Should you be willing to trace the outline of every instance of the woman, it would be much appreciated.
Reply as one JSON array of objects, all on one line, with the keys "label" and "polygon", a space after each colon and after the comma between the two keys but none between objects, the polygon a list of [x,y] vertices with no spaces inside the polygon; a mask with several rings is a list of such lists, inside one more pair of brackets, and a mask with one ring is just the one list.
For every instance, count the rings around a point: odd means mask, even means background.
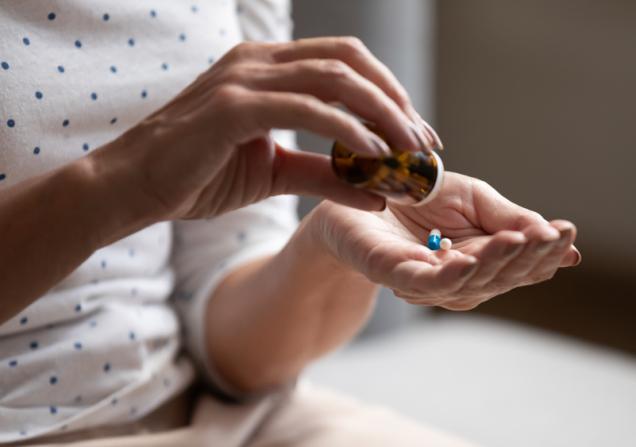
[{"label": "woman", "polygon": [[[574,225],[565,221],[550,222],[506,200],[483,182],[449,172],[439,197],[426,207],[387,207],[380,197],[351,188],[334,178],[327,157],[292,150],[293,136],[273,129],[306,129],[343,142],[362,153],[380,155],[389,149],[353,117],[330,105],[335,101],[376,124],[393,144],[410,151],[429,150],[441,145],[433,130],[414,112],[406,93],[389,71],[353,38],[323,38],[286,42],[290,34],[289,5],[284,1],[205,1],[192,4],[164,1],[143,2],[15,1],[1,4],[0,201],[0,288],[3,298],[0,313],[0,442],[67,442],[93,439],[85,445],[304,445],[461,445],[456,441],[393,414],[381,413],[324,391],[291,386],[306,364],[351,338],[368,317],[379,283],[410,303],[465,310],[511,288],[547,279],[560,267],[578,264]],[[328,198],[296,227],[293,197],[280,194],[313,194]],[[454,249],[445,255],[430,251],[418,241],[435,226],[454,239]],[[197,375],[204,378],[215,399],[205,392],[189,421],[190,391]]]}]

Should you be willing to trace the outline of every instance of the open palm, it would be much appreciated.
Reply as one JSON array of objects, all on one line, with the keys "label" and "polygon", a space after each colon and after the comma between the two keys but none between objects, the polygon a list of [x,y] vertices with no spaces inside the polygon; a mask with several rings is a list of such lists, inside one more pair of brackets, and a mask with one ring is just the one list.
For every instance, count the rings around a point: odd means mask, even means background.
[{"label": "open palm", "polygon": [[[395,294],[413,304],[436,305],[455,310],[469,309],[499,294],[516,287],[536,283],[551,278],[559,268],[578,264],[581,256],[573,245],[576,235],[576,228],[572,223],[562,220],[547,222],[539,214],[512,203],[483,181],[453,173],[447,173],[443,188],[433,201],[422,206],[410,207],[391,205],[383,212],[365,212],[326,202],[318,210],[321,231],[330,250],[336,258],[360,272],[372,281],[393,289]],[[432,228],[439,228],[443,235],[454,240],[450,251],[431,251],[425,245],[428,234]]]}]

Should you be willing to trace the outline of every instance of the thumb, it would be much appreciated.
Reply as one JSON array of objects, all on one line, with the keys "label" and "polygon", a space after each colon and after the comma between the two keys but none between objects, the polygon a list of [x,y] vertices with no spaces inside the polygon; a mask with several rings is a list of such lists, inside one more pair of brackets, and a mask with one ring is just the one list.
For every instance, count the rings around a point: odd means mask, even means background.
[{"label": "thumb", "polygon": [[336,177],[332,170],[330,157],[325,155],[285,149],[276,143],[273,171],[272,194],[293,194],[319,197],[328,199],[341,204],[368,211],[381,211],[386,207],[384,198],[369,192],[354,188]]}]

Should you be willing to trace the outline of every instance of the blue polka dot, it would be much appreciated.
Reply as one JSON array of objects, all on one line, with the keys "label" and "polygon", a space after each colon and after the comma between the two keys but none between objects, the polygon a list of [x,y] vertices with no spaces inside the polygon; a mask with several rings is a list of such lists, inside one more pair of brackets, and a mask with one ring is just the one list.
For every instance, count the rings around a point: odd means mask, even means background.
[{"label": "blue polka dot", "polygon": [[171,382],[168,378],[164,378],[163,381],[163,383],[165,387],[169,387],[171,383]]},{"label": "blue polka dot", "polygon": [[185,33],[181,33],[180,35],[179,33],[179,40],[181,41],[185,41],[186,39],[187,38]]},{"label": "blue polka dot", "polygon": [[69,119],[65,119],[62,124],[64,128],[65,127],[68,127],[70,123]]},{"label": "blue polka dot", "polygon": [[104,269],[107,267],[107,262],[106,260],[102,260],[101,263],[101,268]]},{"label": "blue polka dot", "polygon": [[25,316],[20,319],[20,324],[23,325],[27,324],[28,320],[28,317]]},{"label": "blue polka dot", "polygon": [[6,178],[6,174],[2,173],[0,173],[0,181],[4,180]]},{"label": "blue polka dot", "polygon": [[110,71],[113,73],[117,73],[117,67],[113,65],[114,66],[110,66]]},{"label": "blue polka dot", "polygon": [[77,48],[81,48],[82,46],[82,44],[80,40],[76,40],[74,43],[75,47]]},{"label": "blue polka dot", "polygon": [[161,67],[164,71],[168,70],[169,66],[167,63],[162,63]]},{"label": "blue polka dot", "polygon": [[89,323],[89,325],[92,329],[93,328],[97,326],[97,321],[93,320],[92,319]]},{"label": "blue polka dot", "polygon": [[128,45],[132,47],[133,46],[135,45],[135,41],[134,38],[129,38],[128,41]]},{"label": "blue polka dot", "polygon": [[131,331],[129,333],[129,339],[134,341],[136,338],[136,336],[135,332]]},{"label": "blue polka dot", "polygon": [[134,248],[130,248],[128,253],[130,257],[134,257],[135,255],[135,250]]},{"label": "blue polka dot", "polygon": [[47,17],[50,21],[54,20],[56,18],[56,14],[54,12],[50,12]]},{"label": "blue polka dot", "polygon": [[106,14],[103,14],[102,18],[104,21],[108,21],[110,19],[110,15],[108,13],[104,13]]},{"label": "blue polka dot", "polygon": [[55,376],[51,376],[49,380],[49,383],[52,385],[54,385],[58,383],[58,378]]},{"label": "blue polka dot", "polygon": [[83,151],[87,151],[89,150],[89,146],[88,143],[84,143],[82,146]]},{"label": "blue polka dot", "polygon": [[197,13],[198,11],[198,7],[196,5],[192,5],[191,7],[191,11],[194,13]]},{"label": "blue polka dot", "polygon": [[40,147],[36,146],[35,148],[34,146],[33,153],[33,154],[38,155],[40,152]]},{"label": "blue polka dot", "polygon": [[214,57],[209,57],[208,60],[208,64],[210,64],[210,65],[214,63],[215,59]]},{"label": "blue polka dot", "polygon": [[146,90],[142,90],[141,94],[141,98],[146,98],[148,94]]},{"label": "blue polka dot", "polygon": [[23,44],[27,46],[30,45],[30,39],[28,37],[24,37],[22,40]]},{"label": "blue polka dot", "polygon": [[131,291],[131,295],[136,296],[138,292],[137,288],[132,288]]},{"label": "blue polka dot", "polygon": [[132,416],[136,414],[137,412],[137,408],[135,407],[131,407],[130,410],[130,415]]},{"label": "blue polka dot", "polygon": [[113,117],[110,121],[111,126],[112,125],[116,123],[117,121],[117,117]]},{"label": "blue polka dot", "polygon": [[19,434],[21,435],[19,436],[25,436],[27,435],[27,431],[25,430],[20,430]]},{"label": "blue polka dot", "polygon": [[81,304],[77,304],[74,308],[75,312],[81,312],[82,310],[82,306]]},{"label": "blue polka dot", "polygon": [[50,408],[49,409],[51,414],[56,414],[57,412],[58,411],[56,406],[50,406]]},{"label": "blue polka dot", "polygon": [[98,96],[96,92],[92,92],[90,95],[90,96],[93,101],[97,100]]},{"label": "blue polka dot", "polygon": [[43,93],[40,91],[36,91],[35,93],[35,97],[38,99],[42,99],[43,97]]},{"label": "blue polka dot", "polygon": [[150,10],[150,17],[155,18],[157,17],[157,12],[154,10]]},{"label": "blue polka dot", "polygon": [[2,61],[0,64],[0,65],[4,70],[8,70],[10,67],[10,66],[6,61]]},{"label": "blue polka dot", "polygon": [[81,395],[77,395],[74,400],[75,403],[80,403],[82,401],[82,397]]},{"label": "blue polka dot", "polygon": [[80,350],[84,347],[83,346],[81,342],[75,342],[74,345],[73,345],[76,350]]},{"label": "blue polka dot", "polygon": [[60,65],[59,66],[58,64],[57,69],[59,73],[64,73],[65,71],[65,70],[64,66]]},{"label": "blue polka dot", "polygon": [[11,119],[7,120],[7,123],[6,123],[8,127],[13,128],[15,125],[15,120]]},{"label": "blue polka dot", "polygon": [[29,346],[30,346],[30,349],[34,350],[38,348],[39,347],[39,343],[36,341],[32,341]]},{"label": "blue polka dot", "polygon": [[118,400],[117,398],[116,398],[112,398],[111,403],[111,405],[115,406],[116,404],[117,406]]},{"label": "blue polka dot", "polygon": [[105,372],[109,372],[111,369],[111,364],[109,363],[105,363],[103,366],[103,371]]},{"label": "blue polka dot", "polygon": [[237,236],[238,240],[242,242],[243,241],[246,239],[246,233],[243,231],[242,231],[237,234]]},{"label": "blue polka dot", "polygon": [[17,366],[18,365],[18,361],[16,360],[12,360],[9,362],[9,366],[12,367],[12,368]]}]

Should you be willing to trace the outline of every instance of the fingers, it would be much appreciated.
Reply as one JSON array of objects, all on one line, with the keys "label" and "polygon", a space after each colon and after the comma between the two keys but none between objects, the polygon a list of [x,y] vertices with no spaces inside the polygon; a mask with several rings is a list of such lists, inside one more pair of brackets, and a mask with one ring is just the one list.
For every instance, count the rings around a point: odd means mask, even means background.
[{"label": "fingers", "polygon": [[470,280],[463,287],[469,289],[478,290],[483,288],[488,284],[513,260],[521,253],[527,241],[526,237],[523,233],[510,231],[502,231],[493,236],[477,256],[479,260],[479,267],[477,271]]},{"label": "fingers", "polygon": [[499,286],[505,289],[506,285],[508,289],[514,287],[531,283],[530,274],[535,267],[552,251],[560,237],[559,231],[555,228],[549,225],[539,224],[534,224],[524,230],[524,234],[528,240],[528,242],[521,253],[504,267],[497,276],[497,282]]},{"label": "fingers", "polygon": [[413,125],[404,112],[377,86],[356,72],[345,63],[337,59],[309,59],[274,65],[254,76],[248,81],[250,86],[262,90],[302,93],[312,95],[326,102],[338,102],[343,104],[354,113],[376,124],[377,128],[385,135],[393,147],[419,152],[427,142],[422,142],[423,137],[413,130]]},{"label": "fingers", "polygon": [[408,261],[398,264],[389,275],[386,285],[394,289],[402,290],[414,300],[419,299],[424,300],[433,298],[442,299],[451,295],[456,291],[461,289],[478,268],[478,260],[471,256],[459,256],[435,266],[418,261]]},{"label": "fingers", "polygon": [[276,62],[289,62],[304,59],[338,59],[346,63],[361,75],[376,85],[404,111],[413,121],[418,132],[429,150],[435,145],[435,139],[414,112],[411,102],[406,91],[389,69],[376,58],[364,45],[359,39],[352,37],[320,37],[322,38],[301,39],[281,45],[274,50],[273,57]]},{"label": "fingers", "polygon": [[362,190],[356,189],[339,180],[332,172],[330,158],[322,155],[297,151],[286,150],[277,145],[276,150],[276,160],[274,168],[274,177],[272,183],[272,195],[283,194],[293,194],[323,197],[345,205],[368,211],[379,211],[385,209],[385,202],[384,198]]},{"label": "fingers", "polygon": [[548,222],[538,213],[522,207],[512,202],[503,196],[487,183],[480,180],[467,179],[473,183],[472,189],[473,199],[479,220],[480,226],[487,232],[493,234],[503,230],[507,230],[522,231],[532,225],[541,225],[548,226]]},{"label": "fingers", "polygon": [[[292,93],[272,92],[250,92],[238,87],[225,87],[223,93],[216,93],[227,97],[216,101],[221,109],[225,110],[226,119],[233,122],[238,118],[249,121],[248,125],[242,130],[246,134],[239,136],[246,141],[257,137],[273,128],[297,129],[305,129],[328,138],[340,140],[353,151],[364,155],[379,156],[387,154],[390,150],[384,141],[366,128],[356,119],[332,106],[326,104],[312,96]],[[249,116],[244,116],[249,110]]]},{"label": "fingers", "polygon": [[562,220],[551,221],[552,226],[559,231],[560,235],[558,240],[553,245],[551,250],[528,274],[529,279],[534,283],[546,280],[551,278],[560,266],[564,258],[569,253],[573,243],[576,238],[576,227],[570,222]]}]

